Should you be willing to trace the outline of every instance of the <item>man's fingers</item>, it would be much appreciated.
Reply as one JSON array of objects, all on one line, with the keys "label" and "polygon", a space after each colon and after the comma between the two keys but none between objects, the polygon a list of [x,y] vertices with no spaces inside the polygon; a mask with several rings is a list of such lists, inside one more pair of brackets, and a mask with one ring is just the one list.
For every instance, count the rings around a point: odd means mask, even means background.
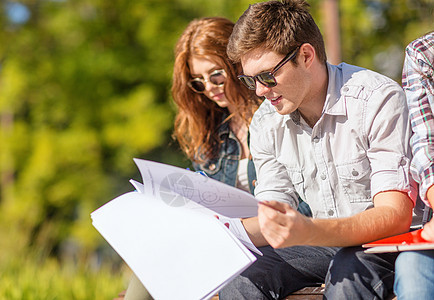
[{"label": "man's fingers", "polygon": [[278,210],[273,207],[266,205],[260,205],[258,209],[258,214],[259,218],[263,221],[263,225],[268,226],[272,225],[272,223],[274,223],[282,225],[284,224],[284,212],[282,212]]},{"label": "man's fingers", "polygon": [[434,241],[434,219],[429,222],[425,224],[424,229],[423,229],[421,234],[422,238],[423,238],[430,241]]},{"label": "man's fingers", "polygon": [[278,201],[260,201],[259,204],[276,210],[284,214],[285,214],[289,207],[290,210],[291,209],[289,205],[287,203],[283,203]]}]

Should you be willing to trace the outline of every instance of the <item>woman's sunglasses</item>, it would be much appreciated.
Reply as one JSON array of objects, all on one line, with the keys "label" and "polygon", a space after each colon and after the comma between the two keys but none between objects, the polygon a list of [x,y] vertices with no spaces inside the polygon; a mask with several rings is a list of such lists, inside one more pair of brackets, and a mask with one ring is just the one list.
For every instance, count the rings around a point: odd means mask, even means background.
[{"label": "woman's sunglasses", "polygon": [[243,84],[248,88],[252,90],[256,90],[256,81],[269,88],[276,86],[277,82],[274,76],[275,73],[284,65],[295,57],[296,57],[299,48],[298,46],[295,50],[287,54],[270,72],[265,72],[258,74],[254,76],[240,75],[238,77]]},{"label": "woman's sunglasses", "polygon": [[188,85],[194,92],[199,93],[203,93],[206,89],[206,83],[209,82],[216,86],[223,86],[224,83],[226,78],[225,72],[222,68],[221,70],[216,70],[212,72],[207,80],[199,78],[195,78],[189,81]]}]

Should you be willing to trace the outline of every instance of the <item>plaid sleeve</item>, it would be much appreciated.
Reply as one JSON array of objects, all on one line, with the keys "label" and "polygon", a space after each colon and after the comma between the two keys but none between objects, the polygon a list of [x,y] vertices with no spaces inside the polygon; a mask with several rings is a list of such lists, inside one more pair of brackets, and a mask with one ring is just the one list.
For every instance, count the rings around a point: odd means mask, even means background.
[{"label": "plaid sleeve", "polygon": [[428,188],[434,184],[434,97],[433,99],[434,85],[433,75],[434,71],[433,65],[434,59],[434,32],[429,34],[414,41],[407,46],[403,70],[402,83],[407,99],[409,109],[411,125],[413,132],[411,141],[413,156],[411,167],[411,172],[414,179],[419,183],[420,195],[422,199],[427,203],[426,194]]}]

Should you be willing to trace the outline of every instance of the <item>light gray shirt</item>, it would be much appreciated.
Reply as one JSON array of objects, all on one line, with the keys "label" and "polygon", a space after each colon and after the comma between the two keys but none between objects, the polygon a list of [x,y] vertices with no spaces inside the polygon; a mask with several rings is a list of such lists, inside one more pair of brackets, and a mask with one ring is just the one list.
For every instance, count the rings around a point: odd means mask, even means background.
[{"label": "light gray shirt", "polygon": [[254,115],[250,128],[251,139],[250,144],[258,178],[254,193],[258,200],[274,200],[287,202],[295,208],[298,204],[298,195],[310,205],[314,218],[333,218],[350,216],[373,207],[373,196],[380,192],[394,190],[406,192],[414,202],[416,194],[414,183],[409,176],[409,164],[411,156],[409,147],[410,127],[406,102],[404,92],[396,82],[378,73],[343,63],[337,66],[327,64],[329,78],[327,95],[322,115],[313,128],[309,127],[297,111],[289,115],[280,115],[266,99]]}]

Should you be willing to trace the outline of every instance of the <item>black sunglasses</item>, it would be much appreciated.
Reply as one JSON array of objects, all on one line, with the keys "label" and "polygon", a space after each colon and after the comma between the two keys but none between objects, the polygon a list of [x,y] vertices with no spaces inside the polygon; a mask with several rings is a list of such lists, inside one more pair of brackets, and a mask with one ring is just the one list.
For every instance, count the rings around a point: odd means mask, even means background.
[{"label": "black sunglasses", "polygon": [[207,80],[200,78],[195,78],[189,81],[188,85],[194,92],[198,93],[202,93],[205,91],[206,87],[206,82],[209,82],[216,86],[221,86],[224,84],[226,77],[225,72],[222,68],[221,70],[216,70],[212,72],[209,76],[208,80]]},{"label": "black sunglasses", "polygon": [[297,47],[295,50],[287,54],[270,72],[265,72],[258,74],[254,76],[240,75],[238,77],[244,85],[248,88],[252,90],[256,90],[256,81],[269,88],[276,86],[277,82],[274,75],[281,67],[291,60],[296,57],[297,54],[300,47]]}]

